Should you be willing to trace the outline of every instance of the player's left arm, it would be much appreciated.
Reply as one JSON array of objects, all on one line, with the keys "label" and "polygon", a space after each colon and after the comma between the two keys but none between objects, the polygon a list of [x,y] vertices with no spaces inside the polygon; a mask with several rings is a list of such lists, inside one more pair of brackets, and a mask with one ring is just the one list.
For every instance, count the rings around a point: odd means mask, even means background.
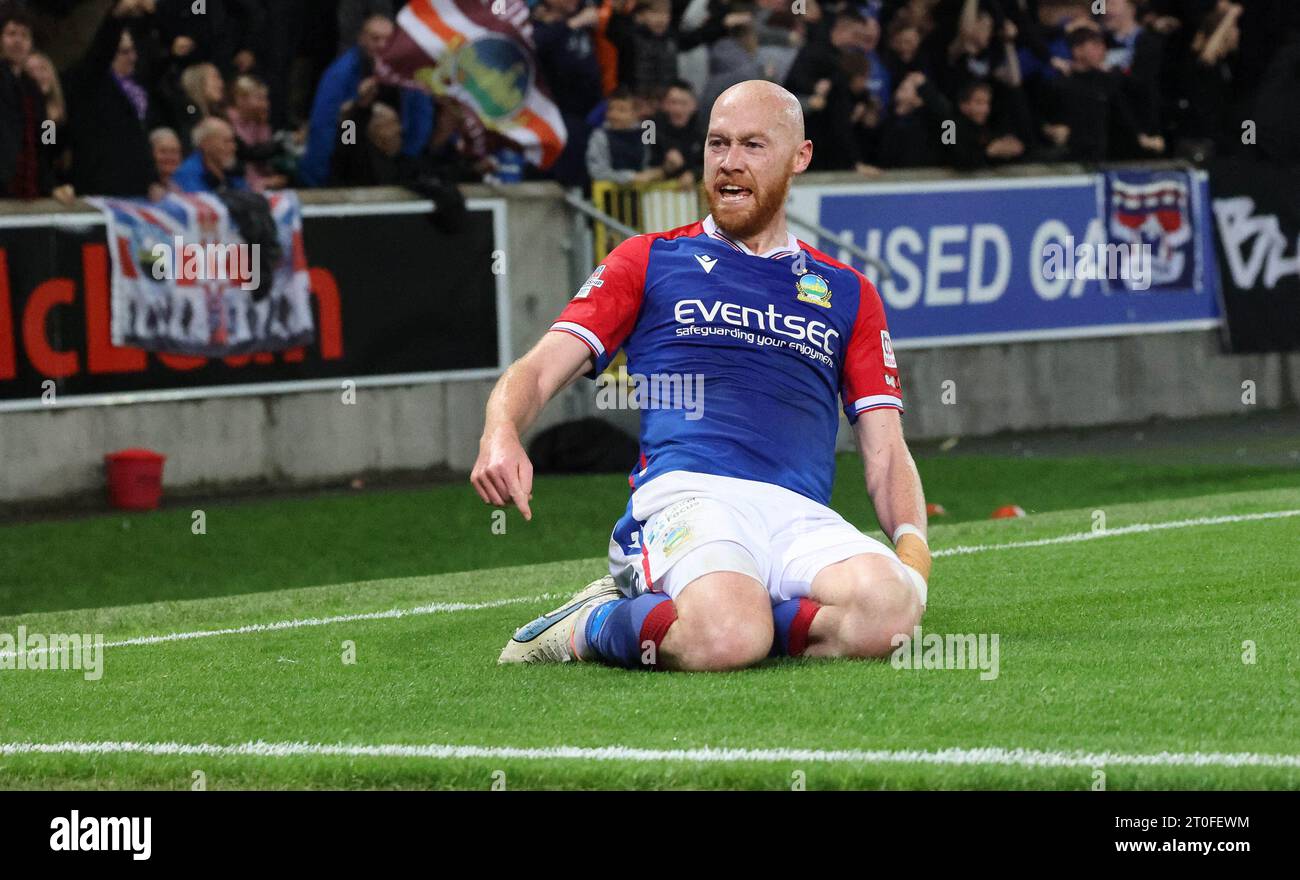
[{"label": "player's left arm", "polygon": [[902,433],[901,414],[903,408],[902,385],[881,299],[871,282],[855,271],[860,287],[859,309],[845,353],[841,391],[846,415],[852,423],[866,473],[866,483],[881,527],[891,537],[900,560],[912,570],[918,591],[924,598],[932,564],[928,547],[926,509],[920,477]]},{"label": "player's left arm", "polygon": [[923,489],[920,477],[903,435],[900,410],[893,408],[881,408],[862,413],[853,424],[858,447],[864,462],[866,483],[879,523],[886,534],[891,536],[900,560],[915,570],[927,583],[930,576],[931,558],[927,540],[928,525]]}]

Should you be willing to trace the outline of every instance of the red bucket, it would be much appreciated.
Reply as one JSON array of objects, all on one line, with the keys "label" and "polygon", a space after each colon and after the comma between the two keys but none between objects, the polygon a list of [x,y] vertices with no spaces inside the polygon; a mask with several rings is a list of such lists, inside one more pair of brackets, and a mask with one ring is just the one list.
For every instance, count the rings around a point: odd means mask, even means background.
[{"label": "red bucket", "polygon": [[113,507],[125,510],[152,510],[158,507],[162,493],[161,481],[165,456],[147,449],[125,449],[105,455],[109,500]]}]

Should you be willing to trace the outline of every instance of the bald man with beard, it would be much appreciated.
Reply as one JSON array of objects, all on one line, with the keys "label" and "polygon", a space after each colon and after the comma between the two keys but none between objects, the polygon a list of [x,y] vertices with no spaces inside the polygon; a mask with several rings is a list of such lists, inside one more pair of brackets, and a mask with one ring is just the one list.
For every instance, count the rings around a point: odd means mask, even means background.
[{"label": "bald man with beard", "polygon": [[[490,398],[472,483],[485,503],[515,506],[531,520],[532,466],[519,438],[555,394],[582,376],[596,377],[622,348],[634,382],[642,380],[640,455],[629,478],[632,498],[610,537],[609,573],[559,608],[519,628],[500,655],[500,663],[594,661],[630,668],[725,670],[748,667],[770,656],[883,657],[918,624],[925,606],[930,565],[922,484],[903,437],[901,385],[879,295],[862,274],[799,240],[786,227],[785,202],[793,176],[806,170],[813,155],[798,99],[774,83],[752,79],[725,90],[713,105],[702,157],[710,212],[703,220],[665,232],[637,235],[620,244],[591,274],[543,338],[502,376]],[[865,464],[866,488],[893,548],[862,534],[829,507],[840,408],[851,420]]]}]

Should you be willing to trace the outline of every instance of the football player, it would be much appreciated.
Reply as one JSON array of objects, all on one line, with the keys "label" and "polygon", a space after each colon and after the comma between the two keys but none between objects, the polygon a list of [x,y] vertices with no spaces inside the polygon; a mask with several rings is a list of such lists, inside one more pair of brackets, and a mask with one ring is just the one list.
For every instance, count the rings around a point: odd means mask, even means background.
[{"label": "football player", "polygon": [[[744,668],[770,656],[886,657],[900,634],[910,635],[925,609],[930,565],[922,484],[901,431],[901,384],[880,298],[863,274],[800,241],[786,229],[785,204],[793,176],[807,169],[812,155],[798,98],[774,83],[753,79],[728,88],[714,103],[705,141],[705,181],[711,212],[701,222],[625,240],[596,268],[536,347],[506,370],[490,397],[472,483],[486,503],[513,504],[529,519],[533,469],[519,438],[555,394],[581,376],[595,377],[621,347],[632,374],[699,379],[703,395],[690,413],[654,401],[641,412],[640,457],[629,479],[633,492],[609,542],[610,572],[554,611],[520,628],[501,653],[500,662],[598,661],[620,666],[696,670]],[[865,465],[866,487],[892,548],[861,533],[829,507],[840,406],[852,423]]]}]

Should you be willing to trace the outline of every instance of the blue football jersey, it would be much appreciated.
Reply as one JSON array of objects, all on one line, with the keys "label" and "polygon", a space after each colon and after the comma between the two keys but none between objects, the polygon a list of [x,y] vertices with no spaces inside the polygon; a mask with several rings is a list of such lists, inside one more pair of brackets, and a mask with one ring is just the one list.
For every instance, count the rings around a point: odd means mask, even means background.
[{"label": "blue football jersey", "polygon": [[662,233],[638,235],[623,242],[594,270],[551,328],[577,336],[590,348],[594,361],[593,376],[605,369],[620,348],[626,351],[628,376],[639,393],[641,455],[629,479],[634,488],[670,471],[685,470],[771,483],[828,504],[834,475],[834,452],[841,405],[851,422],[865,411],[885,407],[902,410],[901,385],[881,301],[872,283],[857,271],[789,235],[787,244],[757,255],[721,231],[711,217]]}]

